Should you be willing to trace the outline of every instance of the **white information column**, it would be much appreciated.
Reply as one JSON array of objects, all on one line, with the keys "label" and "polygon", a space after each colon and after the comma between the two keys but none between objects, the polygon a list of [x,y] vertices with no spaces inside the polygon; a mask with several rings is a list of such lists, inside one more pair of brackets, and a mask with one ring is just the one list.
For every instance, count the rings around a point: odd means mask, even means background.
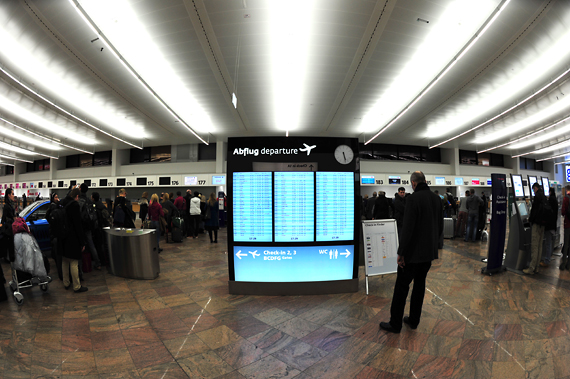
[{"label": "white information column", "polygon": [[397,253],[399,245],[396,220],[390,219],[388,220],[368,220],[362,222],[362,226],[364,245],[365,266],[366,280],[366,293],[368,294],[369,290],[368,281],[368,276],[382,275],[397,272]]}]

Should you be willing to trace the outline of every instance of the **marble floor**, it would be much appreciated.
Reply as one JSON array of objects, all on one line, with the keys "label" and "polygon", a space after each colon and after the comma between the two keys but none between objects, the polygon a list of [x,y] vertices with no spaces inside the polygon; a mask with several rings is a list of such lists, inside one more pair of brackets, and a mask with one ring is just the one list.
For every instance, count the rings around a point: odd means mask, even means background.
[{"label": "marble floor", "polygon": [[[158,279],[150,281],[126,280],[98,270],[84,275],[89,292],[77,294],[64,290],[63,284],[56,279],[45,294],[37,287],[24,290],[25,303],[19,307],[11,299],[0,304],[0,378],[269,378],[294,377],[299,379],[322,378],[570,378],[570,272],[557,269],[558,256],[549,268],[541,268],[538,275],[524,276],[509,272],[489,277],[480,274],[480,258],[486,255],[485,244],[446,240],[444,249],[429,273],[422,321],[415,331],[406,326],[398,336],[379,331],[378,323],[388,319],[395,274],[370,278],[370,295],[365,295],[363,270],[358,293],[318,296],[282,297],[235,296],[227,293],[228,274],[225,231],[221,231],[220,244],[210,244],[206,236],[176,244],[163,244],[164,250],[160,257],[161,273]],[[4,273],[9,274],[9,266],[3,262]]]}]

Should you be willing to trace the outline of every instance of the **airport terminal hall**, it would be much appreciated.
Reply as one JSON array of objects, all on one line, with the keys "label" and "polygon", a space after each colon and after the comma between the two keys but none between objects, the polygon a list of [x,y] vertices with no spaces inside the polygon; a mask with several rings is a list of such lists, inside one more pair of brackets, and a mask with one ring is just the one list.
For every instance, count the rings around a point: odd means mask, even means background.
[{"label": "airport terminal hall", "polygon": [[570,379],[570,0],[0,0],[0,379],[170,379],[174,378],[243,379]]}]

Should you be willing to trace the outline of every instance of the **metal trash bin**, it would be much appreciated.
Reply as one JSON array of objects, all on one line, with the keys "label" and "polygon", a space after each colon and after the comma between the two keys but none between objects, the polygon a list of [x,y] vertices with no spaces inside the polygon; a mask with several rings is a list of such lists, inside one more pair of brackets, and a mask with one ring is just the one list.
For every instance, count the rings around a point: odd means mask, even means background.
[{"label": "metal trash bin", "polygon": [[133,279],[153,279],[157,278],[160,272],[156,234],[156,230],[146,229],[138,229],[104,228],[109,249],[110,272],[114,275],[121,277]]}]

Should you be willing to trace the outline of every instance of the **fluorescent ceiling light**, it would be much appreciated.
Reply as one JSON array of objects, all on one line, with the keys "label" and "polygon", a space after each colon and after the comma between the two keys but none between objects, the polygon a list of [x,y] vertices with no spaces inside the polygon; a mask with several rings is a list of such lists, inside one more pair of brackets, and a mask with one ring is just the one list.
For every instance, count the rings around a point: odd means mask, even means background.
[{"label": "fluorescent ceiling light", "polygon": [[[270,7],[270,33],[272,86],[274,91],[273,96],[274,120],[276,128],[281,131],[295,130],[300,128],[302,103],[304,105],[306,76],[309,57],[309,46],[312,35],[312,30],[315,0],[294,0],[285,2],[277,1],[266,2]],[[291,10],[297,10],[292,17]]]},{"label": "fluorescent ceiling light", "polygon": [[[547,51],[533,55],[534,60],[515,75],[503,83],[491,83],[492,88],[499,88],[480,97],[482,101],[472,104],[465,112],[458,112],[454,115],[430,124],[425,136],[430,138],[442,136],[461,128],[486,114],[488,109],[492,109],[508,100],[515,94],[531,90],[537,86],[536,82],[541,79],[540,73],[549,71],[558,66],[562,62],[567,62],[570,51],[567,47],[570,43],[570,30],[554,43]],[[542,88],[514,106],[487,121],[431,147],[435,147],[464,135],[494,120],[524,103],[549,87],[570,71],[569,69]],[[512,129],[512,133],[504,133],[503,135],[515,133],[519,131]],[[536,78],[530,81],[529,78]],[[481,93],[486,92],[482,89]]]},{"label": "fluorescent ceiling light", "polygon": [[50,150],[61,150],[59,146],[60,146],[90,154],[95,154],[89,151],[78,148],[71,145],[66,144],[44,136],[38,133],[31,131],[12,122],[0,116],[0,120],[14,127],[27,133],[45,140],[50,142],[53,144],[45,144],[42,142],[27,137],[20,134],[4,128],[0,128],[0,133],[8,136],[13,139],[18,139],[23,140],[27,143]]},{"label": "fluorescent ceiling light", "polygon": [[550,157],[539,159],[536,160],[537,162],[544,161],[557,158],[562,157],[569,155],[570,155],[570,152],[566,152],[564,153],[555,155]]},{"label": "fluorescent ceiling light", "polygon": [[[542,133],[570,119],[570,116],[543,128],[536,130],[530,134],[523,136],[511,141],[489,148],[477,151],[478,153],[482,153],[516,143]],[[519,148],[524,147],[550,139],[567,132],[568,130],[565,128],[549,133],[545,134],[540,137],[533,139],[517,145],[515,148]],[[437,144],[432,147],[438,146]]]},{"label": "fluorescent ceiling light", "polygon": [[511,156],[514,158],[523,156],[531,154],[542,154],[550,152],[568,147],[570,147],[570,140],[566,140],[559,143],[532,151],[521,154]]},{"label": "fluorescent ceiling light", "polygon": [[14,167],[14,164],[13,164],[6,162],[0,161],[0,162],[1,165],[5,165]]},{"label": "fluorescent ceiling light", "polygon": [[23,159],[8,155],[2,154],[0,152],[0,157],[4,158],[9,159],[15,160],[28,163],[33,163],[33,161]]},{"label": "fluorescent ceiling light", "polygon": [[541,110],[526,118],[520,121],[510,125],[508,125],[504,128],[496,132],[481,136],[481,137],[472,142],[476,144],[484,144],[504,138],[509,135],[517,133],[519,134],[526,129],[532,127],[550,117],[570,107],[570,96],[565,96],[561,100],[557,101],[550,106]]},{"label": "fluorescent ceiling light", "polygon": [[175,72],[156,44],[135,12],[126,1],[108,0],[89,1],[81,0],[68,0],[83,19],[127,70],[159,103],[202,142],[209,144],[192,129],[196,128],[204,133],[212,132],[214,128],[209,116],[198,103],[190,90],[183,85],[183,81]]},{"label": "fluorescent ceiling light", "polygon": [[[570,125],[563,128],[555,130],[551,132],[547,133],[543,130],[537,134],[541,134],[538,137],[526,140],[522,142],[509,146],[510,149],[519,149],[530,146],[546,141],[551,140],[565,134],[570,133]],[[570,117],[565,118],[567,121]]]},{"label": "fluorescent ceiling light", "polygon": [[[70,111],[58,105],[49,99],[42,95],[37,91],[30,87],[10,73],[6,70],[0,67],[0,71],[4,72],[8,76],[21,86],[46,102],[69,116],[74,119],[78,121],[92,129],[112,138],[131,146],[142,150],[142,147],[134,144],[116,136],[104,130],[81,118],[77,116]],[[96,139],[93,139],[92,144],[96,143]]]},{"label": "fluorescent ceiling light", "polygon": [[[0,40],[2,40],[2,50],[6,52],[3,56],[35,82],[41,83],[43,88],[57,90],[57,96],[68,99],[73,99],[74,107],[87,111],[90,116],[122,135],[136,135],[145,138],[144,129],[140,124],[127,119],[128,115],[121,110],[112,108],[93,91],[86,91],[85,87],[80,78],[69,74],[65,67],[58,66],[52,59],[48,66],[42,58],[42,53],[48,53],[34,44],[30,44],[21,30],[17,27],[17,23],[6,22],[0,22]],[[68,115],[100,131],[98,127],[76,116],[71,112],[61,107],[45,97],[39,94],[37,90],[26,85],[16,77],[0,67],[0,69],[21,85],[46,101],[63,111]],[[108,131],[107,135],[113,137]]]},{"label": "fluorescent ceiling light", "polygon": [[[24,107],[8,98],[0,95],[0,108],[14,117],[25,120],[30,123],[62,139],[69,139],[85,145],[94,145],[96,142],[93,136],[87,136],[76,133],[64,126],[58,125],[36,114],[26,107]],[[45,110],[43,106],[41,110]]]},{"label": "fluorescent ceiling light", "polygon": [[[370,142],[394,123],[419,101],[464,55],[478,40],[495,20],[510,1],[505,0],[497,11],[496,7],[497,1],[487,1],[474,2],[462,1],[452,1],[432,28],[430,25],[431,31],[426,37],[423,43],[392,83],[384,92],[373,107],[363,118],[360,131],[365,133],[377,130],[379,125],[384,125],[376,135],[369,140],[366,144]],[[489,21],[489,16],[494,13]]]},{"label": "fluorescent ceiling light", "polygon": [[3,149],[12,151],[12,152],[30,156],[31,155],[39,155],[50,158],[58,159],[58,157],[41,153],[36,151],[33,151],[19,147],[10,144],[2,141],[0,141],[0,149]]}]

